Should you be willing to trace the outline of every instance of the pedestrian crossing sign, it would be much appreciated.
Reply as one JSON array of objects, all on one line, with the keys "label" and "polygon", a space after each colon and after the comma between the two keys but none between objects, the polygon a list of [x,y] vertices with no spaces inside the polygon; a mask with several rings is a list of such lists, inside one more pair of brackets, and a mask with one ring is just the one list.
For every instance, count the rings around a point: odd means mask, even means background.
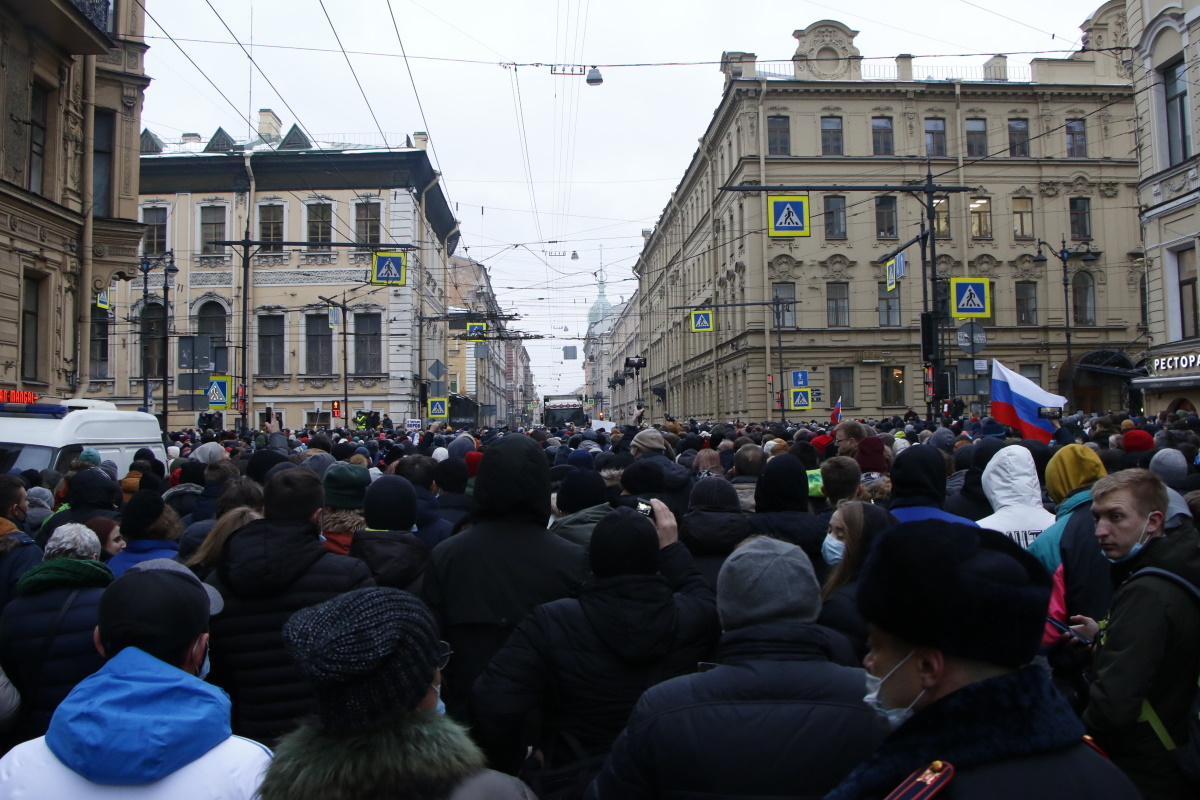
[{"label": "pedestrian crossing sign", "polygon": [[768,197],[768,235],[774,237],[806,237],[811,236],[809,199],[809,195],[778,195]]},{"label": "pedestrian crossing sign", "polygon": [[697,310],[691,312],[691,332],[712,332],[714,328],[713,312],[710,310]]},{"label": "pedestrian crossing sign", "polygon": [[487,323],[481,322],[466,322],[467,341],[480,343],[484,342],[487,329]]},{"label": "pedestrian crossing sign", "polygon": [[811,409],[812,405],[811,393],[811,389],[790,389],[790,410],[806,410]]},{"label": "pedestrian crossing sign", "polygon": [[432,418],[448,418],[448,398],[432,398],[428,400],[428,416]]},{"label": "pedestrian crossing sign", "polygon": [[208,410],[227,410],[230,406],[230,392],[231,378],[227,376],[218,376],[214,375],[210,377],[206,396]]},{"label": "pedestrian crossing sign", "polygon": [[951,316],[957,318],[986,318],[992,316],[991,305],[991,290],[990,283],[987,279],[965,278],[952,278],[950,282],[953,305]]},{"label": "pedestrian crossing sign", "polygon": [[111,306],[108,289],[97,292],[94,306],[101,309],[108,310]]},{"label": "pedestrian crossing sign", "polygon": [[895,291],[897,284],[897,277],[896,260],[893,258],[886,263],[886,290],[889,292]]},{"label": "pedestrian crossing sign", "polygon": [[377,252],[372,254],[372,265],[370,283],[378,285],[405,286],[407,282],[407,252]]}]

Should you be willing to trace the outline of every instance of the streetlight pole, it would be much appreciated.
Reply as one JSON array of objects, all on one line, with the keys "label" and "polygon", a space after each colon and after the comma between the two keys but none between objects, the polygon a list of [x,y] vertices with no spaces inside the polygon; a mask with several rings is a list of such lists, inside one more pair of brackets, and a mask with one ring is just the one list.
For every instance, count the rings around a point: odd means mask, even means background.
[{"label": "streetlight pole", "polygon": [[147,348],[144,339],[147,332],[146,317],[149,301],[148,276],[152,266],[148,258],[144,257],[138,267],[143,275],[143,303],[140,316],[141,330],[139,338],[141,345],[141,358],[143,390],[143,410],[148,412],[150,404],[149,373],[149,361],[147,357]]},{"label": "streetlight pole", "polygon": [[169,409],[168,386],[170,369],[169,364],[169,299],[170,285],[179,271],[173,260],[173,251],[168,251],[164,256],[167,260],[164,266],[164,307],[162,338],[163,342],[162,383],[162,398],[163,402],[162,415],[162,423],[164,436],[169,430],[168,419]]},{"label": "streetlight pole", "polygon": [[[1084,240],[1074,248],[1067,248],[1065,234],[1061,241],[1061,249],[1041,240],[1037,240],[1037,253],[1033,260],[1035,264],[1044,265],[1048,260],[1042,250],[1043,246],[1051,250],[1060,261],[1062,266],[1062,281],[1064,301],[1064,327],[1066,351],[1066,373],[1065,386],[1068,392],[1068,400],[1073,402],[1073,377],[1075,368],[1072,350],[1071,317],[1072,311],[1068,263],[1071,258],[1077,255],[1082,255],[1081,261],[1086,264],[1093,264],[1097,259],[1091,248],[1091,240]],[[1065,383],[1061,377],[1062,373],[1060,370],[1060,384]]]}]

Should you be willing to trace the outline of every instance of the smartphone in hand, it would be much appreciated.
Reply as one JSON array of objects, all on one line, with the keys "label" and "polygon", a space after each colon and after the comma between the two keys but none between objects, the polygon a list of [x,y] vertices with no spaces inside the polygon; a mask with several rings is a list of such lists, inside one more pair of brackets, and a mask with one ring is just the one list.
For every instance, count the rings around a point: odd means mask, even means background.
[{"label": "smartphone in hand", "polygon": [[1047,616],[1045,621],[1049,623],[1055,628],[1061,632],[1069,635],[1086,645],[1091,646],[1093,642],[1077,633],[1069,626],[1065,623],[1055,618]]}]

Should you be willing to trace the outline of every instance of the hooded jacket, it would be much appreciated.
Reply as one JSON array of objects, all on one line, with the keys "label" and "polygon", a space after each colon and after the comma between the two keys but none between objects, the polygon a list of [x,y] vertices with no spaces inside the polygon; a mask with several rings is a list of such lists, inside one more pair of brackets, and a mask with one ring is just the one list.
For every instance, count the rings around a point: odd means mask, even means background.
[{"label": "hooded jacket", "polygon": [[0,518],[0,612],[4,609],[15,595],[18,582],[27,572],[42,561],[43,552],[33,539],[17,529],[10,520]]},{"label": "hooded jacket", "polygon": [[974,445],[971,454],[971,460],[960,491],[952,496],[948,496],[943,506],[943,511],[973,520],[978,520],[992,514],[994,510],[982,486],[982,475],[992,458],[1005,447],[1001,440],[993,438],[984,438]]},{"label": "hooded jacket", "polygon": [[1023,547],[1028,548],[1041,532],[1053,524],[1056,518],[1042,507],[1042,494],[1032,453],[1024,447],[1013,446],[1002,449],[983,470],[982,487],[995,513],[978,520],[980,527],[1003,532]]},{"label": "hooded jacket", "polygon": [[55,712],[47,735],[18,746],[0,761],[0,783],[6,796],[72,798],[113,797],[113,787],[122,787],[121,797],[181,800],[218,797],[250,799],[255,794],[271,758],[269,750],[255,742],[231,735],[229,724],[230,702],[222,691],[133,647],[127,647],[72,691]]},{"label": "hooded jacket", "polygon": [[464,721],[472,684],[517,625],[539,604],[569,596],[586,578],[586,550],[546,530],[551,515],[549,466],[538,444],[523,435],[507,435],[488,447],[479,467],[473,498],[474,526],[436,545],[422,588],[422,595],[439,622],[441,633],[456,653],[443,674],[442,697],[450,713]]},{"label": "hooded jacket", "polygon": [[613,506],[606,502],[576,512],[555,520],[548,529],[555,534],[571,542],[585,547],[589,544],[592,533],[597,523],[612,510]]},{"label": "hooded jacket", "polygon": [[163,493],[163,500],[165,504],[172,507],[181,519],[186,516],[194,513],[198,501],[203,490],[202,486],[191,483],[181,483]]},{"label": "hooded jacket", "polygon": [[259,519],[230,534],[214,572],[205,580],[221,592],[225,609],[211,620],[211,682],[227,691],[233,703],[232,725],[234,732],[271,746],[279,736],[294,728],[301,718],[316,711],[315,691],[294,666],[283,642],[282,627],[294,612],[358,588],[376,585],[367,566],[358,559],[331,553],[319,542],[316,528],[308,521]]},{"label": "hooded jacket", "polygon": [[708,658],[719,632],[714,591],[694,567],[687,548],[678,542],[659,551],[660,575],[626,575],[598,580],[583,586],[578,598],[562,599],[538,607],[520,624],[477,681],[472,694],[473,734],[488,754],[492,766],[514,773],[524,758],[526,742],[520,737],[527,715],[540,708],[542,715],[542,735],[536,744],[551,760],[572,761],[571,753],[554,752],[557,732],[571,733],[589,754],[606,753],[623,727],[638,698],[652,684],[694,671],[698,662]]},{"label": "hooded jacket", "polygon": [[975,526],[976,522],[941,510],[946,498],[945,460],[937,448],[926,445],[917,445],[904,450],[895,460],[891,471],[892,487],[892,501],[889,509],[899,522],[905,522],[935,519]]},{"label": "hooded jacket", "polygon": [[756,485],[755,498],[756,511],[749,519],[754,533],[768,536],[800,546],[812,561],[819,580],[824,580],[824,562],[821,556],[821,547],[828,527],[809,511],[807,470],[799,458],[787,452],[769,459]]},{"label": "hooded jacket", "polygon": [[739,543],[754,534],[750,518],[739,510],[705,505],[694,505],[683,519],[680,531],[680,539],[692,554],[697,567],[708,582],[715,587],[720,568]]},{"label": "hooded jacket", "polygon": [[95,517],[119,518],[115,503],[119,493],[118,485],[100,468],[89,468],[80,471],[69,479],[67,494],[68,508],[59,511],[46,519],[38,533],[37,540],[38,544],[43,547],[58,526],[70,522],[77,522],[83,524]]},{"label": "hooded jacket", "polygon": [[[1093,575],[1107,575],[1107,566],[1093,537],[1094,522],[1090,514],[1091,497],[1090,486],[1106,475],[1106,470],[1096,453],[1083,445],[1071,444],[1060,448],[1050,460],[1046,470],[1047,490],[1052,500],[1059,504],[1055,523],[1043,531],[1029,548],[1030,552],[1042,562],[1052,574],[1070,557],[1071,567],[1064,576],[1068,582],[1067,590],[1068,608],[1071,612],[1098,618],[1104,614],[1111,598],[1111,588],[1105,580],[1092,580]],[[1073,596],[1072,586],[1090,584],[1099,595],[1088,601]]]},{"label": "hooded jacket", "polygon": [[431,560],[432,548],[420,537],[410,532],[364,529],[356,532],[351,542],[349,555],[362,561],[369,567],[377,585],[395,588],[419,594],[421,589],[423,575]]}]

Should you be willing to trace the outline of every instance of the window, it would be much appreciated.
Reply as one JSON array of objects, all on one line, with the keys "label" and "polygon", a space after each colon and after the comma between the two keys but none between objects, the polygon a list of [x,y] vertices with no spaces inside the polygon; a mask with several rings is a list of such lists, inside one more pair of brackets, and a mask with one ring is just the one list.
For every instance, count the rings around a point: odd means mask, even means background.
[{"label": "window", "polygon": [[166,315],[164,307],[161,303],[153,302],[144,307],[141,314],[142,373],[143,377],[154,377],[164,375],[166,359],[163,339],[166,322]]},{"label": "window", "polygon": [[355,335],[355,372],[359,374],[379,374],[383,372],[382,363],[381,313],[358,313],[354,315]]},{"label": "window", "polygon": [[[794,301],[796,296],[795,284],[790,282],[772,283],[772,298],[790,301]],[[783,306],[778,324],[783,327],[796,327],[795,306],[794,302],[789,302]]]},{"label": "window", "polygon": [[906,405],[904,394],[904,366],[882,366],[880,382],[880,405],[884,407],[902,407]]},{"label": "window", "polygon": [[306,374],[333,375],[333,332],[329,325],[329,315],[325,312],[315,314],[309,314],[305,316],[306,328]]},{"label": "window", "polygon": [[972,238],[992,238],[991,207],[990,198],[982,197],[976,197],[970,199],[970,212],[971,232]]},{"label": "window", "polygon": [[1090,198],[1069,198],[1069,212],[1071,235],[1072,239],[1087,240],[1091,238],[1090,204]]},{"label": "window", "polygon": [[1013,234],[1016,239],[1031,239],[1035,237],[1033,221],[1033,199],[1028,197],[1018,197],[1012,198],[1013,218]]},{"label": "window", "polygon": [[105,379],[109,377],[109,310],[97,306],[93,302],[90,313],[90,337],[89,378],[96,379]]},{"label": "window", "polygon": [[282,252],[282,245],[284,229],[284,209],[281,204],[259,205],[259,239],[269,244],[260,245],[260,252]]},{"label": "window", "polygon": [[891,117],[874,117],[872,121],[872,142],[874,155],[894,155],[894,144],[893,121]]},{"label": "window", "polygon": [[202,335],[207,335],[211,338],[213,346],[217,346],[226,342],[228,316],[224,308],[220,303],[211,300],[202,304],[197,311],[196,333]]},{"label": "window", "polygon": [[263,315],[258,318],[258,373],[267,375],[276,376],[285,374],[284,323],[285,319],[283,315]]},{"label": "window", "polygon": [[1094,326],[1096,322],[1095,295],[1095,284],[1093,276],[1088,271],[1079,271],[1072,280],[1073,300],[1073,316],[1074,324],[1082,326]]},{"label": "window", "polygon": [[1182,59],[1163,69],[1163,77],[1169,164],[1173,166],[1180,163],[1189,156],[1190,146],[1187,119],[1188,114],[1186,64]]},{"label": "window", "polygon": [[224,240],[226,236],[225,231],[225,206],[202,206],[200,210],[201,214],[201,254],[224,254],[224,246],[214,244],[214,242]]},{"label": "window", "polygon": [[900,310],[899,285],[889,292],[885,282],[879,282],[878,287],[878,319],[880,327],[900,327]]},{"label": "window", "polygon": [[850,323],[849,316],[849,282],[832,282],[827,284],[827,326],[832,327],[848,327]]},{"label": "window", "polygon": [[989,281],[989,292],[991,300],[988,310],[990,312],[988,317],[975,318],[973,321],[984,326],[990,326],[995,324],[996,318],[997,295],[996,290],[996,285],[995,281]]},{"label": "window", "polygon": [[966,122],[966,137],[967,157],[981,158],[988,156],[987,131],[987,119],[969,118]]},{"label": "window", "polygon": [[930,157],[947,156],[945,120],[940,118],[926,118],[925,123],[925,143],[926,155]]},{"label": "window", "polygon": [[1037,326],[1037,283],[1032,281],[1019,281],[1015,284],[1016,295],[1017,326]]},{"label": "window", "polygon": [[379,244],[381,240],[381,204],[376,202],[360,202],[355,207],[356,242],[362,244]]},{"label": "window", "polygon": [[1140,309],[1139,324],[1143,327],[1148,327],[1148,303],[1147,278],[1144,272],[1139,281],[1139,293]]},{"label": "window", "polygon": [[875,198],[875,209],[877,233],[878,238],[894,238],[898,237],[897,216],[897,201],[895,197],[889,196]]},{"label": "window", "polygon": [[328,243],[332,241],[332,205],[327,203],[311,203],[306,206],[307,212],[307,233],[308,251],[329,251]]},{"label": "window", "polygon": [[39,194],[43,194],[48,125],[49,91],[43,86],[35,82],[32,87],[30,117],[30,143],[28,181],[28,190]]},{"label": "window", "polygon": [[831,407],[840,399],[844,408],[855,406],[854,391],[854,367],[830,367],[829,372],[829,403]]},{"label": "window", "polygon": [[94,113],[93,184],[93,214],[97,217],[110,217],[112,212],[112,197],[114,185],[114,163],[115,113],[97,108]]},{"label": "window", "polygon": [[821,139],[822,155],[843,155],[843,130],[841,117],[821,117]]},{"label": "window", "polygon": [[945,196],[935,197],[933,201],[934,209],[934,232],[936,238],[947,239],[951,237],[949,198]]},{"label": "window", "polygon": [[448,385],[448,392],[451,394],[457,394],[459,390],[458,385],[458,377],[457,373],[453,373],[449,376]]},{"label": "window", "polygon": [[965,395],[990,395],[990,380],[987,373],[977,373],[975,367],[975,358],[963,358],[958,360],[956,380],[956,394]]},{"label": "window", "polygon": [[1066,121],[1067,153],[1067,157],[1087,158],[1086,120],[1081,119],[1071,119]]},{"label": "window", "polygon": [[768,116],[767,121],[768,155],[774,155],[785,156],[790,155],[790,118],[786,116]]},{"label": "window", "polygon": [[825,237],[829,239],[845,239],[847,235],[846,214],[846,201],[844,196],[824,196],[824,215]]},{"label": "window", "polygon": [[151,207],[142,209],[142,220],[146,227],[143,238],[143,254],[149,256],[157,256],[162,255],[166,252],[167,224],[167,209],[163,207]]},{"label": "window", "polygon": [[1008,119],[1008,140],[1010,157],[1029,157],[1030,153],[1029,123],[1028,119]]},{"label": "window", "polygon": [[1193,338],[1200,335],[1200,297],[1197,290],[1197,268],[1195,247],[1176,252],[1178,272],[1182,338]]},{"label": "window", "polygon": [[39,367],[38,363],[40,338],[40,300],[41,280],[34,277],[24,277],[22,284],[21,337],[21,379],[35,381],[39,379]]},{"label": "window", "polygon": [[1042,366],[1039,364],[1018,364],[1018,373],[1024,377],[1032,381],[1040,387],[1042,384]]},{"label": "window", "polygon": [[329,427],[331,423],[331,412],[327,411],[309,411],[305,413],[308,427]]}]

